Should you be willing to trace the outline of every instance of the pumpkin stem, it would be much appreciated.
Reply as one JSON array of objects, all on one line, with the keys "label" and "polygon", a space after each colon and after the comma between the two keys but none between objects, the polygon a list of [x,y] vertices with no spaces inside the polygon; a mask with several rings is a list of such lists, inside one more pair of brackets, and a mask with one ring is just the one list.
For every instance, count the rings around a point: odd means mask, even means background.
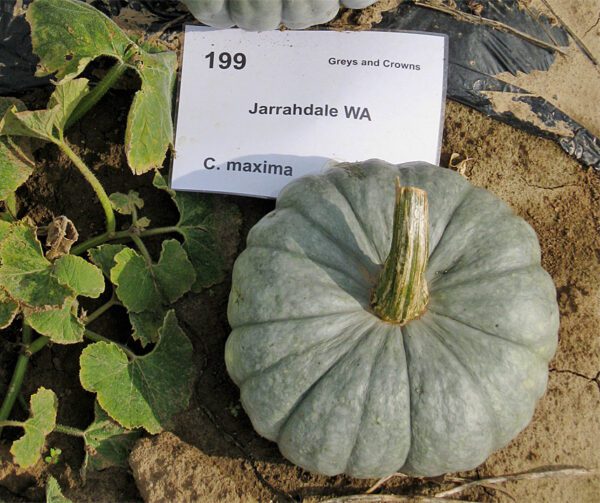
[{"label": "pumpkin stem", "polygon": [[427,193],[423,190],[415,187],[401,187],[399,177],[396,181],[396,194],[391,249],[372,295],[371,302],[375,314],[383,320],[403,325],[423,314],[429,299],[429,294],[425,277],[429,253],[429,226]]}]

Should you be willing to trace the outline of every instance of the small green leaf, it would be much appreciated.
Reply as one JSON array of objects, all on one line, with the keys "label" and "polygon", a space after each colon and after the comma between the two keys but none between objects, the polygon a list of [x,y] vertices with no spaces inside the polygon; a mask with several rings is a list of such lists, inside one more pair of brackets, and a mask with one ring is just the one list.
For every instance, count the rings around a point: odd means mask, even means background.
[{"label": "small green leaf", "polygon": [[111,281],[116,287],[116,295],[129,312],[139,312],[158,309],[162,303],[162,297],[157,287],[152,271],[152,266],[147,264],[143,257],[134,250],[130,248],[126,248],[115,256],[115,266],[111,271]]},{"label": "small green leaf", "polygon": [[151,222],[149,218],[145,217],[142,217],[137,220],[135,226],[138,231],[142,231],[149,227]]},{"label": "small green leaf", "polygon": [[88,426],[84,433],[85,451],[85,457],[82,469],[82,473],[92,470],[98,471],[115,466],[124,468],[128,468],[128,456],[135,442],[141,435],[141,431],[137,430],[127,430],[111,419],[97,403],[95,403],[95,418],[93,423]]},{"label": "small green leaf", "polygon": [[125,245],[115,244],[105,244],[89,250],[88,253],[90,260],[100,268],[106,277],[110,278],[110,271],[116,264],[114,258],[119,252],[127,248]]},{"label": "small green leaf", "polygon": [[143,257],[131,248],[127,248],[118,253],[114,258],[116,265],[111,271],[111,280],[116,286],[117,297],[130,312],[139,313],[145,311],[156,311],[163,305],[171,304],[189,291],[195,279],[195,271],[180,243],[174,239],[163,241],[161,255],[158,264],[148,264]]},{"label": "small green leaf", "polygon": [[8,298],[4,292],[0,289],[0,329],[3,329],[9,326],[18,312],[19,308],[18,304]]},{"label": "small green leaf", "polygon": [[44,447],[46,436],[54,430],[56,422],[57,400],[55,393],[51,390],[42,387],[30,398],[30,418],[22,424],[26,434],[12,444],[11,451],[16,463],[23,468],[27,468],[37,463],[41,458],[42,451]]},{"label": "small green leaf", "polygon": [[[153,182],[154,186],[168,192],[175,203],[180,214],[180,218],[177,226],[184,240],[183,246],[196,272],[196,280],[192,288],[195,293],[222,281],[226,274],[224,262],[215,230],[216,226],[215,216],[211,200],[204,195],[181,192],[176,192],[170,189],[162,175],[156,172]],[[230,210],[232,219],[236,217],[234,206]],[[228,215],[218,217],[228,219]]]},{"label": "small green leaf", "polygon": [[55,478],[49,475],[46,486],[46,503],[72,503],[72,501],[64,496],[61,489],[59,484]]},{"label": "small green leaf", "polygon": [[60,142],[66,121],[79,103],[89,92],[87,79],[82,78],[58,83],[49,100],[47,109],[32,111],[19,111],[15,105],[7,111],[0,123],[0,135],[32,137],[56,143]]},{"label": "small green leaf", "polygon": [[141,79],[141,88],[136,94],[128,117],[125,146],[128,162],[134,173],[140,174],[161,166],[165,158],[167,149],[172,145],[173,129],[171,115],[172,95],[176,76],[177,58],[174,52],[155,53],[147,51],[128,37],[114,22],[92,7],[76,0],[36,0],[27,11],[27,19],[31,25],[33,50],[40,58],[38,75],[47,75],[55,73],[57,78],[71,79],[79,75],[92,60],[100,56],[109,56],[135,70]]},{"label": "small green leaf", "polygon": [[158,341],[159,335],[158,336],[165,314],[165,309],[158,309],[160,310],[147,311],[136,313],[130,312],[129,315],[130,320],[133,330],[132,337],[140,342],[143,347],[150,343],[154,343]]},{"label": "small green leaf", "polygon": [[23,310],[24,315],[28,325],[42,335],[49,337],[54,343],[61,344],[73,344],[81,342],[83,339],[85,328],[77,313],[78,305],[77,300],[70,297],[62,308],[35,312],[27,308]]},{"label": "small green leaf", "polygon": [[127,193],[129,194],[117,193],[111,194],[109,198],[113,207],[118,213],[126,215],[131,215],[135,210],[143,208],[144,202],[139,196],[138,192],[132,190]]},{"label": "small green leaf", "polygon": [[100,296],[105,289],[105,284],[101,269],[90,263],[80,257],[72,255],[65,255],[54,262],[53,272],[60,283],[72,289],[76,294],[92,298],[96,298]]},{"label": "small green leaf", "polygon": [[195,271],[180,243],[176,239],[163,240],[161,254],[158,264],[153,267],[155,277],[166,303],[170,304],[176,301],[190,290],[195,281]]},{"label": "small green leaf", "polygon": [[174,312],[170,311],[165,318],[160,334],[160,340],[149,354],[128,361],[127,355],[115,344],[100,342],[88,346],[83,350],[80,360],[81,368],[80,375],[81,383],[86,390],[97,393],[98,402],[108,414],[126,428],[131,429],[142,427],[151,433],[159,433],[164,427],[166,422],[176,413],[188,406],[194,374],[192,358],[192,345],[179,326]]},{"label": "small green leaf", "polygon": [[50,448],[50,450],[49,454],[45,457],[44,456],[44,460],[47,464],[51,464],[53,465],[58,463],[60,459],[61,453],[62,455],[62,450],[58,448]]}]

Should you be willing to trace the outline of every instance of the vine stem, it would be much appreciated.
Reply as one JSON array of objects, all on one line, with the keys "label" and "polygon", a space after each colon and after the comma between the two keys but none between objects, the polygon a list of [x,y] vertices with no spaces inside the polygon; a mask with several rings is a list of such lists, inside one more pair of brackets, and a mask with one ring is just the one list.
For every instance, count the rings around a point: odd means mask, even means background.
[{"label": "vine stem", "polygon": [[[125,239],[131,240],[133,233],[131,230],[124,230],[111,233],[106,232],[97,236],[91,238],[76,246],[71,249],[71,254],[76,255],[80,255],[89,249],[103,244],[107,242]],[[164,227],[159,227],[143,231],[135,234],[140,237],[148,237],[170,233],[179,233],[180,229],[176,226],[168,226]]]},{"label": "vine stem", "polygon": [[142,240],[137,234],[131,233],[131,238],[140,252],[149,267],[152,263],[152,259],[148,250]]},{"label": "vine stem", "polygon": [[87,325],[91,323],[101,316],[112,307],[116,305],[120,305],[120,303],[116,297],[113,292],[113,296],[106,303],[102,305],[92,313],[85,318],[85,324]]},{"label": "vine stem", "polygon": [[121,61],[117,61],[94,88],[83,98],[69,118],[65,126],[65,131],[81,119],[108,91],[117,81],[123,74],[128,67],[129,66]]},{"label": "vine stem", "polygon": [[106,232],[110,235],[114,233],[116,229],[116,221],[114,212],[109,197],[101,184],[97,178],[81,159],[70,147],[61,134],[60,140],[57,144],[59,147],[75,165],[86,180],[92,187],[98,198],[104,210],[106,218]]},{"label": "vine stem", "polygon": [[[85,436],[85,432],[77,428],[66,426],[67,425],[56,424],[54,430],[54,431],[72,436],[83,437]],[[5,427],[17,427],[24,428],[25,423],[20,421],[5,420],[7,421],[0,421],[0,428]]]},{"label": "vine stem", "polygon": [[66,426],[67,425],[56,424],[55,427],[54,431],[68,435],[73,436],[79,437],[83,437],[85,436],[85,432],[84,431],[77,428]]},{"label": "vine stem", "polygon": [[[26,373],[30,356],[30,355],[23,351],[19,356],[9,384],[8,389],[1,406],[0,407],[0,435],[2,432],[2,423],[8,419],[20,392]],[[23,324],[23,332],[22,339],[23,343],[28,345],[31,340],[31,329],[28,325]]]},{"label": "vine stem", "polygon": [[86,329],[84,333],[85,337],[95,342],[103,342],[115,345],[121,349],[127,356],[130,360],[134,360],[138,358],[138,356],[125,346],[121,344],[111,340],[99,334],[88,329]]},{"label": "vine stem", "polygon": [[6,420],[2,420],[1,422],[0,420],[0,430],[5,427],[23,427],[23,422],[17,421]]}]

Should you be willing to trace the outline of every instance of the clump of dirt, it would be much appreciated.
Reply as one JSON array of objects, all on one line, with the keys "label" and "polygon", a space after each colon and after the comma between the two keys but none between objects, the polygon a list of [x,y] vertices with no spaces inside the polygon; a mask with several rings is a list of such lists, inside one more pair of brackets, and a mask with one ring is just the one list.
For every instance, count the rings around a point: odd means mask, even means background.
[{"label": "clump of dirt", "polygon": [[[244,479],[251,484],[257,485],[250,471],[241,469],[232,470],[217,457],[208,456],[198,449],[187,444],[170,433],[164,433],[155,437],[141,440],[131,453],[130,462],[136,483],[145,502],[154,503],[169,501],[183,502],[208,501],[247,502],[258,500],[242,492],[239,481]],[[258,488],[264,498],[269,500],[269,493]]]}]

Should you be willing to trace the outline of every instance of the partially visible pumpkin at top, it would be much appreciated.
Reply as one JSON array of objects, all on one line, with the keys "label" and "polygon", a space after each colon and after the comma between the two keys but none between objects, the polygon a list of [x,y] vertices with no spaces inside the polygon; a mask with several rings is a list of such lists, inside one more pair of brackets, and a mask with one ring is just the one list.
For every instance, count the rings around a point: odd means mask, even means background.
[{"label": "partially visible pumpkin at top", "polygon": [[302,29],[328,22],[336,16],[341,6],[353,9],[361,9],[373,4],[377,0],[182,0],[195,18],[207,25],[222,28],[237,26],[245,30],[256,31],[272,30],[284,26],[291,29]]},{"label": "partially visible pumpkin at top", "polygon": [[327,475],[343,473],[357,477],[382,477],[397,471],[424,477],[474,468],[516,436],[528,424],[547,383],[547,366],[556,349],[559,320],[555,288],[549,275],[541,268],[539,243],[532,228],[499,199],[451,171],[420,162],[396,166],[373,160],[361,163],[339,165],[324,174],[305,177],[291,183],[281,193],[275,210],[263,218],[249,233],[247,247],[235,263],[228,312],[232,332],[226,344],[225,359],[230,376],[241,389],[241,401],[257,432],[278,443],[283,455],[303,468]]}]

